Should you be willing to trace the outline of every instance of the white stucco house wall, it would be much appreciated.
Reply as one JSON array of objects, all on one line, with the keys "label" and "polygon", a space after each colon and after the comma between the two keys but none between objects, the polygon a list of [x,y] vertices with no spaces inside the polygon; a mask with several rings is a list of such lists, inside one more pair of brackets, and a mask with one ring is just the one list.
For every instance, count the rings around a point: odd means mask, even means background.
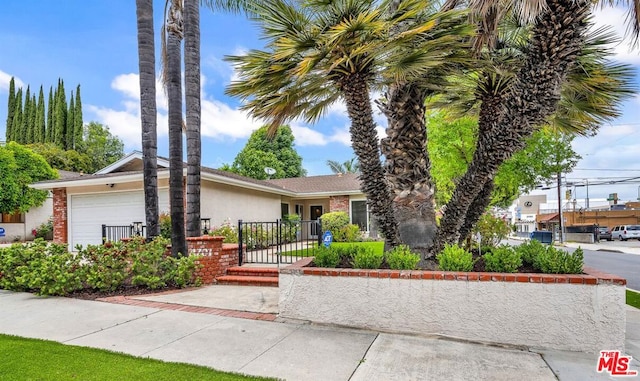
[{"label": "white stucco house wall", "polygon": [[[239,220],[250,221],[274,221],[286,214],[298,214],[305,220],[318,219],[323,213],[340,210],[349,213],[352,222],[360,225],[365,232],[370,229],[369,218],[365,196],[360,190],[360,184],[356,174],[329,175],[262,181],[211,168],[202,167],[201,204],[201,217],[210,219],[212,228],[227,222],[235,223]],[[71,250],[77,245],[98,244],[102,243],[101,225],[124,226],[145,220],[142,163],[142,153],[136,151],[92,175],[85,175],[74,178],[45,181],[31,185],[37,189],[50,190],[53,195],[54,241],[68,243]],[[169,164],[166,158],[158,158],[159,210],[169,212]],[[186,179],[186,167],[183,173]]]}]

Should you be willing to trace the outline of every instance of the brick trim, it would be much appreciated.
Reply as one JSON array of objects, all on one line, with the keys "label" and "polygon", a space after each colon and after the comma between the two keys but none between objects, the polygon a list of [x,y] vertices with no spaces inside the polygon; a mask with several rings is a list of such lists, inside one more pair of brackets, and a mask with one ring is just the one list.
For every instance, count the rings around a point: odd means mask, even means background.
[{"label": "brick trim", "polygon": [[66,188],[54,188],[52,192],[53,194],[53,243],[68,243],[68,215],[67,192]]},{"label": "brick trim", "polygon": [[281,273],[287,274],[321,276],[351,276],[375,278],[406,279],[420,279],[477,282],[507,282],[530,283],[559,283],[592,285],[607,284],[626,285],[626,279],[615,275],[605,273],[589,267],[583,267],[584,274],[551,274],[529,273],[504,273],[427,271],[420,270],[350,269],[307,267],[314,259],[310,256],[280,270]]}]

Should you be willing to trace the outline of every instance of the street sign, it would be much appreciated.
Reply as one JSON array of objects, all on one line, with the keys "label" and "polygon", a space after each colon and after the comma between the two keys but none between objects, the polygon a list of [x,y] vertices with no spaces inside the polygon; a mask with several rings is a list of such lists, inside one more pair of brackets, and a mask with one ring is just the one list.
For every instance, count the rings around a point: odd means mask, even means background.
[{"label": "street sign", "polygon": [[5,229],[0,227],[0,237],[4,237],[5,235]]},{"label": "street sign", "polygon": [[330,231],[326,231],[323,235],[323,244],[325,247],[329,247],[331,245],[333,238],[333,236],[331,232]]}]

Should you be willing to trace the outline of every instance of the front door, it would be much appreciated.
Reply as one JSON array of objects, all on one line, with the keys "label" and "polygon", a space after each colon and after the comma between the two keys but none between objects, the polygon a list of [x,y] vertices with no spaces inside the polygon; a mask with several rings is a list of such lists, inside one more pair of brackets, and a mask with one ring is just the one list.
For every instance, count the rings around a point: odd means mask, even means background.
[{"label": "front door", "polygon": [[[321,205],[311,205],[310,208],[310,220],[315,221],[316,221],[322,216],[323,212],[323,206]],[[318,230],[318,226],[316,224],[312,224],[311,227],[311,238],[317,238],[318,234],[319,234]]]}]

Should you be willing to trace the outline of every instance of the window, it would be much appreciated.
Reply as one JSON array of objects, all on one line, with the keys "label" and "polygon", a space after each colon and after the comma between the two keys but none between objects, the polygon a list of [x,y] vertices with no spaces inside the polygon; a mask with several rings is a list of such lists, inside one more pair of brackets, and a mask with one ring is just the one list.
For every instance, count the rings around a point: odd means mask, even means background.
[{"label": "window", "polygon": [[289,204],[281,203],[281,218],[285,218],[285,216],[289,214]]},{"label": "window", "polygon": [[304,208],[304,205],[300,204],[296,204],[295,207],[295,214],[299,216],[301,220],[304,220],[304,216],[303,212]]},{"label": "window", "polygon": [[2,213],[0,214],[1,218],[0,217],[0,222],[7,223],[24,223],[24,214],[16,211],[16,212],[10,214],[6,213]]},{"label": "window", "polygon": [[368,209],[365,200],[359,201],[351,201],[351,223],[359,226],[361,231],[369,231],[369,222]]}]

